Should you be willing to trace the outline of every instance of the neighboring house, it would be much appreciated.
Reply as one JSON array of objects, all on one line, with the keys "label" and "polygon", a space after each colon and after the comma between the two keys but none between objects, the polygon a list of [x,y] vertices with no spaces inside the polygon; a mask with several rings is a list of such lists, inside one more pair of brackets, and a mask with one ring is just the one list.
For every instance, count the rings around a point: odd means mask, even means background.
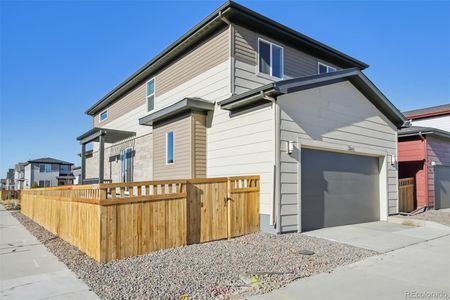
[{"label": "neighboring house", "polygon": [[8,190],[14,190],[15,188],[15,170],[13,169],[8,169],[5,180],[5,189]]},{"label": "neighboring house", "polygon": [[[261,226],[262,230],[279,232],[302,231],[323,227],[386,219],[389,214],[398,213],[397,171],[396,166],[397,144],[397,130],[407,121],[404,117],[361,71],[368,65],[233,2],[227,2],[87,110],[87,114],[93,118],[93,128],[80,136],[83,182],[103,182],[108,179],[114,182],[244,175],[261,175]],[[92,153],[85,150],[93,144]]]},{"label": "neighboring house", "polygon": [[15,186],[15,190],[21,190],[24,188],[25,184],[25,163],[19,163],[15,165],[15,172],[14,176]]},{"label": "neighboring house", "polygon": [[429,127],[435,128],[443,130],[450,132],[450,104],[443,105],[414,110],[408,111],[403,114],[411,121],[412,126]]},{"label": "neighboring house", "polygon": [[399,143],[399,178],[415,178],[415,207],[444,208],[450,208],[450,132],[435,128],[414,126],[412,127],[403,129],[398,133]]},{"label": "neighboring house", "polygon": [[0,178],[0,190],[5,190],[6,188],[6,179],[2,178],[1,180]]},{"label": "neighboring house", "polygon": [[47,187],[65,185],[72,185],[73,183],[74,177],[72,173],[72,168],[73,164],[69,162],[62,161],[57,159],[47,157],[38,159],[30,160],[24,163],[24,188],[26,189],[34,187]]}]

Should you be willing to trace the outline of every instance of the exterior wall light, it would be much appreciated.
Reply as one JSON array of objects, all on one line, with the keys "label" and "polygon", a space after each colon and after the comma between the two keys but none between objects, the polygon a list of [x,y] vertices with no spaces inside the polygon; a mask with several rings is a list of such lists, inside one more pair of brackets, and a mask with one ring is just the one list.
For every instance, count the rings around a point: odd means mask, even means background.
[{"label": "exterior wall light", "polygon": [[396,162],[396,157],[393,155],[391,155],[390,158],[390,162],[393,167],[395,165],[397,161]]},{"label": "exterior wall light", "polygon": [[293,153],[294,149],[294,141],[288,141],[287,144],[287,152],[290,156]]}]

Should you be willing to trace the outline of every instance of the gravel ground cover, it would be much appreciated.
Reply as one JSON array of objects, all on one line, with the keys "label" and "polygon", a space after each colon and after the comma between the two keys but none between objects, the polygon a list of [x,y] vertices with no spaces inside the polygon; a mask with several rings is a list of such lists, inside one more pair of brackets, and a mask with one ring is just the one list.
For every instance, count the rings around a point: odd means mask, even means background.
[{"label": "gravel ground cover", "polygon": [[[100,264],[91,259],[76,248],[54,235],[19,212],[13,212],[15,217],[54,254],[91,287],[94,292],[103,299],[240,299],[252,295],[265,293],[281,287],[298,278],[307,277],[320,272],[330,272],[337,267],[357,261],[376,254],[375,252],[322,239],[310,237],[300,234],[273,235],[262,233],[253,234],[238,238],[164,250],[136,257]],[[316,253],[312,255],[303,255],[301,250],[310,250]]]},{"label": "gravel ground cover", "polygon": [[403,216],[403,218],[408,219],[417,219],[436,222],[445,225],[450,226],[450,212],[446,212],[438,210],[429,210],[425,212],[414,216]]}]

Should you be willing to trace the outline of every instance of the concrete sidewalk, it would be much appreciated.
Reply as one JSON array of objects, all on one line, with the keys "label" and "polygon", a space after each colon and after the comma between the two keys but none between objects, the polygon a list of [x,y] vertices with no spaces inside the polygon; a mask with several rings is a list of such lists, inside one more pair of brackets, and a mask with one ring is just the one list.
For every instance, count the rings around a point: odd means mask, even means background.
[{"label": "concrete sidewalk", "polygon": [[367,300],[392,299],[450,299],[450,236],[443,236],[435,239],[405,247],[382,255],[372,257],[353,264],[341,267],[330,273],[323,273],[307,278],[297,280],[286,287],[265,295],[253,297],[250,299],[329,299],[356,300],[363,299]]},{"label": "concrete sidewalk", "polygon": [[32,235],[0,204],[0,298],[7,299],[99,299],[96,294],[89,290],[89,287],[52,254],[48,251],[46,247],[41,243]]},{"label": "concrete sidewalk", "polygon": [[[417,220],[423,226],[406,226],[402,224],[382,221],[324,228],[304,233],[309,236],[331,240],[350,245],[383,253],[385,253],[405,247],[424,242],[444,236],[450,235],[450,227],[433,222]],[[407,220],[397,220],[393,219],[393,221],[401,221],[405,222]]]}]

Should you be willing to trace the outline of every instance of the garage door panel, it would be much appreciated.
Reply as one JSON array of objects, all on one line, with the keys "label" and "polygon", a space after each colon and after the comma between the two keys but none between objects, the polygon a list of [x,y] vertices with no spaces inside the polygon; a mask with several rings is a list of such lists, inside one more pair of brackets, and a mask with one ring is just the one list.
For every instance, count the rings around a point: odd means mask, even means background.
[{"label": "garage door panel", "polygon": [[450,166],[435,166],[435,201],[435,205],[436,209],[450,208]]},{"label": "garage door panel", "polygon": [[301,157],[302,173],[302,180],[301,184],[302,192],[302,206],[301,210],[302,224],[302,230],[306,231],[325,227],[352,224],[356,223],[374,221],[379,219],[379,171],[377,158],[306,149],[302,149]]}]

